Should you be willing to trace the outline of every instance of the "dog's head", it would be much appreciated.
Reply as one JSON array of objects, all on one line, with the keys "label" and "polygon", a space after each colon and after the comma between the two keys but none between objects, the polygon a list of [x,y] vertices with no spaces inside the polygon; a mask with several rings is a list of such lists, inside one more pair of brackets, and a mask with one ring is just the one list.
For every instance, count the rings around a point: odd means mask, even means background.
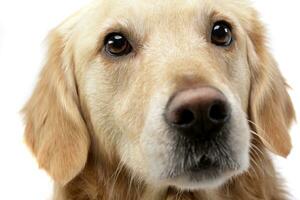
[{"label": "dog's head", "polygon": [[129,169],[131,173],[149,184],[166,186],[170,185],[185,189],[205,188],[219,186],[231,177],[240,174],[249,167],[249,152],[252,135],[257,135],[268,149],[281,156],[287,156],[291,148],[288,128],[294,116],[292,104],[285,88],[286,84],[266,46],[263,26],[257,18],[256,12],[250,7],[246,1],[234,0],[219,1],[215,0],[161,1],[154,1],[97,0],[90,5],[67,20],[50,34],[50,45],[48,59],[34,94],[24,109],[26,117],[26,140],[36,156],[40,165],[58,182],[64,184],[73,179],[84,167],[95,140],[102,151],[100,155],[114,156]]}]

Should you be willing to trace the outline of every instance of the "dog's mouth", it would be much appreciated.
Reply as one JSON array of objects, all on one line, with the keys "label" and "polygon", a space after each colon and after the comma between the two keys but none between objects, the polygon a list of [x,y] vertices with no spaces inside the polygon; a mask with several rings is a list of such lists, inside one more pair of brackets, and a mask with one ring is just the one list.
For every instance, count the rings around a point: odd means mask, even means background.
[{"label": "dog's mouth", "polygon": [[173,172],[170,176],[171,178],[175,178],[184,175],[188,175],[192,180],[203,181],[203,180],[216,178],[224,173],[228,171],[238,170],[239,166],[239,164],[231,159],[227,158],[226,159],[222,158],[220,159],[214,160],[206,155],[203,155],[199,161],[200,162],[187,164],[185,165],[182,170],[174,171]]},{"label": "dog's mouth", "polygon": [[238,171],[240,167],[239,163],[234,159],[233,153],[230,147],[224,138],[220,138],[212,141],[186,141],[178,145],[177,145],[172,163],[174,163],[167,175],[167,180],[174,180],[183,179],[188,182],[193,183],[198,183],[216,180],[231,172]]},{"label": "dog's mouth", "polygon": [[196,164],[190,167],[190,171],[193,172],[198,173],[196,172],[208,170],[215,168],[220,168],[220,163],[216,162],[214,162],[208,157],[209,156],[203,155],[198,163],[194,163]]},{"label": "dog's mouth", "polygon": [[207,155],[203,155],[198,162],[194,161],[190,162],[177,164],[177,166],[168,173],[168,177],[171,178],[175,178],[182,175],[187,174],[193,175],[194,174],[201,175],[201,177],[206,178],[213,178],[221,174],[222,172],[234,170],[238,170],[239,168],[239,164],[229,157],[216,158],[212,158]]}]

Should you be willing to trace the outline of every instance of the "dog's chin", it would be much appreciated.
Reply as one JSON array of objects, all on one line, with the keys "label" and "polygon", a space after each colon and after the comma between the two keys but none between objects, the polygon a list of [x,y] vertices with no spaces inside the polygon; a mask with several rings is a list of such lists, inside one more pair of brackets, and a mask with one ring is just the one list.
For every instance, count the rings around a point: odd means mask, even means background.
[{"label": "dog's chin", "polygon": [[243,159],[239,159],[239,161],[235,161],[231,158],[227,160],[221,159],[212,163],[206,160],[209,158],[202,158],[199,163],[194,164],[187,167],[183,170],[180,171],[172,170],[166,178],[166,183],[171,186],[175,187],[181,190],[186,190],[209,189],[213,189],[217,188],[221,186],[231,179],[232,177],[237,176],[241,174],[248,169],[249,163],[248,155],[244,155]]},{"label": "dog's chin", "polygon": [[226,183],[231,178],[241,173],[243,171],[237,170],[225,170],[222,172],[216,169],[217,170],[211,169],[208,170],[190,171],[189,171],[177,176],[173,178],[169,178],[167,181],[169,185],[177,188],[181,190],[188,190],[209,189],[214,189],[219,187]]}]

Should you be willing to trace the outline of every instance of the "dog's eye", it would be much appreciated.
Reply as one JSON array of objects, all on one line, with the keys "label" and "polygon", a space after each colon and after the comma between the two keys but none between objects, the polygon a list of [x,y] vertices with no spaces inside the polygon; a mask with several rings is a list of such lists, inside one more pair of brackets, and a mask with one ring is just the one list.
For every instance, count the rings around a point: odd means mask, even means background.
[{"label": "dog's eye", "polygon": [[217,21],[213,26],[213,28],[211,34],[211,42],[216,45],[219,46],[225,46],[223,47],[229,46],[232,42],[233,41],[231,29],[230,25],[227,22],[223,21]]},{"label": "dog's eye", "polygon": [[111,33],[107,35],[105,39],[105,50],[109,55],[118,57],[123,56],[129,54],[132,50],[132,48],[128,40],[120,33]]}]

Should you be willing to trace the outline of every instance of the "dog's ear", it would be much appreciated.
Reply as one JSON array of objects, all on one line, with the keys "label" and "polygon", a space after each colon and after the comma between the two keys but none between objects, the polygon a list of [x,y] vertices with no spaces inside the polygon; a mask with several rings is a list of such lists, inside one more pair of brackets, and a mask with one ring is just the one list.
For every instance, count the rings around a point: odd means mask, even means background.
[{"label": "dog's ear", "polygon": [[295,117],[293,106],[287,90],[287,85],[278,68],[277,64],[267,48],[264,32],[265,32],[263,25],[258,19],[255,13],[251,20],[251,25],[248,30],[248,39],[247,43],[248,55],[248,60],[251,72],[251,89],[249,105],[249,115],[252,122],[251,126],[261,139],[263,143],[269,150],[278,155],[285,157],[287,157],[291,149],[291,139],[288,132],[291,124]]},{"label": "dog's ear", "polygon": [[25,140],[28,145],[36,157],[40,167],[46,170],[55,181],[63,185],[67,183],[71,180],[84,168],[87,158],[90,144],[90,140],[87,128],[81,112],[80,107],[73,67],[68,56],[71,53],[65,51],[66,42],[64,38],[59,32],[54,30],[49,36],[49,43],[48,56],[36,87],[31,97],[23,110],[26,125],[25,132]]}]

